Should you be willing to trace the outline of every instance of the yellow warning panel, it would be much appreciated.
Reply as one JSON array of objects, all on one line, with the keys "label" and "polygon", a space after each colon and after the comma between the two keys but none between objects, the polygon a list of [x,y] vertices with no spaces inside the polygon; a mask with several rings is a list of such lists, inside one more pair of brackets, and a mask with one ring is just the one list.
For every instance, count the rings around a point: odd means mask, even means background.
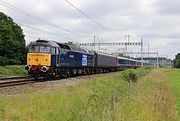
[{"label": "yellow warning panel", "polygon": [[28,53],[27,56],[27,65],[33,66],[31,65],[45,66],[51,66],[51,54],[39,53]]}]

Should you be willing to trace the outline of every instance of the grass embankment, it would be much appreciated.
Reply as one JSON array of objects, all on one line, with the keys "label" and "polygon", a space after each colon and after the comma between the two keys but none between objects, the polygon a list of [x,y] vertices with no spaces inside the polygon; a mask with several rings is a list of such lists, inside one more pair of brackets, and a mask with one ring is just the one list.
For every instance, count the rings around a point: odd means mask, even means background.
[{"label": "grass embankment", "polygon": [[26,76],[27,75],[27,71],[25,70],[23,65],[18,66],[16,65],[12,65],[8,66],[0,66],[0,77],[4,77],[15,76]]},{"label": "grass embankment", "polygon": [[[153,70],[153,71],[139,80],[138,82],[131,84],[127,81],[123,80],[122,76],[123,74],[119,72],[108,77],[100,77],[95,80],[85,82],[72,86],[65,86],[60,90],[55,91],[50,93],[33,93],[29,94],[10,97],[4,97],[0,98],[0,119],[3,121],[62,121],[102,121],[174,121],[176,116],[173,99],[170,89],[164,74],[162,70]],[[137,74],[141,74],[145,71],[138,70],[133,70]]]},{"label": "grass embankment", "polygon": [[167,72],[167,76],[169,81],[171,85],[171,86],[174,96],[176,103],[176,108],[178,112],[179,120],[180,118],[180,69],[174,69],[172,70]]}]

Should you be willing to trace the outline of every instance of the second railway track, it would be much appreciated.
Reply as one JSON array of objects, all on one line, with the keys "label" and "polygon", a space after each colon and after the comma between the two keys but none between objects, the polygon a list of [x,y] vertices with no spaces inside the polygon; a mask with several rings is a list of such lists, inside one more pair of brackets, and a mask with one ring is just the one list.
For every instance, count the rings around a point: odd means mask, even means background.
[{"label": "second railway track", "polygon": [[9,78],[1,78],[0,81],[0,88],[5,87],[7,87],[14,86],[28,84],[37,82],[35,80],[27,77],[11,77]]},{"label": "second railway track", "polygon": [[13,77],[2,77],[1,76],[0,81],[12,80],[21,79],[27,79],[31,77],[28,76],[23,76],[25,77],[20,76],[22,77],[19,76],[15,77],[17,76]]}]

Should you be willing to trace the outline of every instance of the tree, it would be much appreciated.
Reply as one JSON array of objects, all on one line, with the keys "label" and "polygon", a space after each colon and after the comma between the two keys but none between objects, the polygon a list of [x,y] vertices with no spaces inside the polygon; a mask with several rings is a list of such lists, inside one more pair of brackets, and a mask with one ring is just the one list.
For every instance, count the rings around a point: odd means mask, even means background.
[{"label": "tree", "polygon": [[9,17],[4,14],[5,13],[0,12],[0,65],[8,65],[23,64],[25,63],[26,57],[25,39],[24,38],[23,31],[20,26],[15,23],[12,18]]},{"label": "tree", "polygon": [[174,65],[175,68],[180,68],[180,53],[178,53],[175,57],[174,61],[173,59]]}]

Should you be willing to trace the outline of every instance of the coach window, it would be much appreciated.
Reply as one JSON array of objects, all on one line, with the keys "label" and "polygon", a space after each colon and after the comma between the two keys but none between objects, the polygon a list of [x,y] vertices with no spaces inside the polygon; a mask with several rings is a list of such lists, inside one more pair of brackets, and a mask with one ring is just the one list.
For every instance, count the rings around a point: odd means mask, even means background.
[{"label": "coach window", "polygon": [[53,47],[51,51],[51,54],[54,55],[56,54],[56,48]]}]

